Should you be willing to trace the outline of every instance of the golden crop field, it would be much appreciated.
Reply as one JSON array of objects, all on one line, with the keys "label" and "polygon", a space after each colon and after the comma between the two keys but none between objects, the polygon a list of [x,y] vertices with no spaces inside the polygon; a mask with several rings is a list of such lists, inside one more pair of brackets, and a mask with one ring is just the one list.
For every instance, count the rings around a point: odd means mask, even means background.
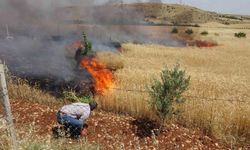
[{"label": "golden crop field", "polygon": [[234,33],[239,32],[243,32],[250,36],[250,30],[246,29],[230,28],[227,25],[227,28],[205,25],[196,32],[208,31],[208,35],[204,37],[200,35],[199,39],[208,40],[213,40],[218,42],[219,46],[211,48],[183,47],[169,47],[157,45],[147,45],[123,44],[123,53],[118,54],[114,57],[119,57],[123,62],[123,68],[115,72],[115,87],[104,96],[99,96],[98,100],[104,109],[119,112],[131,114],[138,116],[147,116],[154,117],[148,105],[149,96],[146,90],[146,86],[150,84],[153,78],[158,78],[161,71],[165,65],[172,68],[178,62],[183,70],[184,68],[187,74],[191,76],[191,83],[188,90],[185,94],[186,98],[186,102],[183,107],[184,112],[176,120],[187,126],[194,127],[198,127],[206,133],[212,135],[229,143],[233,143],[237,141],[249,141],[250,137],[250,105],[250,52],[250,38],[238,38],[234,37]]}]

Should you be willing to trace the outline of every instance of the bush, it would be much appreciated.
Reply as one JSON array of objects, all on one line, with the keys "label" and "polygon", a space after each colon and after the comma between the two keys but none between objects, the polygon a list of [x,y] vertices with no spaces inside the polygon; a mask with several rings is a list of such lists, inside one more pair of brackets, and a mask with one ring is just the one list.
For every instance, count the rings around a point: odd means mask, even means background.
[{"label": "bush", "polygon": [[241,38],[245,38],[246,37],[246,33],[240,32],[234,34],[235,36],[236,37]]},{"label": "bush", "polygon": [[200,25],[199,24],[195,24],[194,27],[200,27]]},{"label": "bush", "polygon": [[171,32],[173,34],[177,34],[178,33],[178,29],[175,27],[174,27]]},{"label": "bush", "polygon": [[185,71],[179,69],[179,65],[176,65],[172,70],[166,67],[161,73],[161,77],[159,81],[155,79],[149,89],[149,93],[151,98],[150,103],[153,109],[156,113],[160,120],[161,125],[162,127],[166,120],[170,118],[173,114],[176,114],[179,110],[175,108],[174,109],[174,104],[179,104],[184,102],[186,100],[182,97],[182,93],[187,90],[188,86],[189,86],[190,76],[186,77],[186,75]]},{"label": "bush", "polygon": [[193,30],[192,29],[188,29],[184,32],[189,35],[193,34]]},{"label": "bush", "polygon": [[75,92],[64,91],[63,94],[65,99],[66,99],[72,102],[77,102],[88,103],[92,101],[94,101],[94,99],[90,96],[77,96]]},{"label": "bush", "polygon": [[204,32],[199,33],[204,36],[208,35],[208,32],[206,31],[202,31]]},{"label": "bush", "polygon": [[86,55],[90,52],[92,52],[92,43],[89,41],[88,40],[86,35],[83,31],[82,34],[82,41],[81,41],[83,45],[84,43],[84,50],[82,55]]}]

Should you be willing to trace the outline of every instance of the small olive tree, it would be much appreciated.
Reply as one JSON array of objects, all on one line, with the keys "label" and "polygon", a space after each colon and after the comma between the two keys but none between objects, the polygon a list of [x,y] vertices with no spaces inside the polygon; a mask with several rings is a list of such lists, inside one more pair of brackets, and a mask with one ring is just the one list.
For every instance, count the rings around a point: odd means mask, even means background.
[{"label": "small olive tree", "polygon": [[178,29],[175,27],[174,27],[171,32],[173,34],[177,34],[178,33]]},{"label": "small olive tree", "polygon": [[181,70],[178,64],[172,69],[170,69],[167,67],[164,68],[161,73],[160,80],[155,79],[149,88],[149,93],[151,97],[150,102],[151,105],[153,109],[156,113],[160,120],[161,125],[160,130],[164,124],[167,119],[177,112],[177,108],[176,110],[173,105],[176,104],[182,103],[186,100],[182,97],[182,93],[187,90],[188,86],[189,86],[190,76],[185,77],[187,76],[186,75],[185,71]]},{"label": "small olive tree", "polygon": [[191,35],[194,33],[192,29],[187,29],[185,32],[186,34]]}]

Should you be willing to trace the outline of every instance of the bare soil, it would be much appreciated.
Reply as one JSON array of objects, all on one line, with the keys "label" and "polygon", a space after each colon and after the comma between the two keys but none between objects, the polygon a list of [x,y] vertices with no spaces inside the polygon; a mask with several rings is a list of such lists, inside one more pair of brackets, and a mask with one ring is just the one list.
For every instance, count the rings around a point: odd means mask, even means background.
[{"label": "bare soil", "polygon": [[[87,121],[88,126],[89,124],[87,138],[89,142],[94,143],[100,144],[103,149],[115,149],[118,147],[123,147],[126,149],[134,149],[138,148],[145,149],[152,149],[156,148],[163,149],[229,149],[222,144],[217,141],[207,136],[203,135],[201,131],[192,129],[189,129],[176,124],[168,124],[162,133],[158,135],[152,134],[152,131],[157,131],[158,125],[154,122],[148,120],[142,119],[137,119],[130,116],[119,115],[101,111],[94,112]],[[57,109],[61,106],[55,106],[54,108],[39,104],[29,102],[21,100],[16,100],[11,102],[12,110],[15,124],[19,133],[22,134],[21,132],[29,132],[23,130],[26,126],[33,130],[36,135],[43,136],[52,135],[51,129],[58,125],[56,121],[56,115]],[[71,143],[77,143],[78,140],[69,139],[68,142]]]}]

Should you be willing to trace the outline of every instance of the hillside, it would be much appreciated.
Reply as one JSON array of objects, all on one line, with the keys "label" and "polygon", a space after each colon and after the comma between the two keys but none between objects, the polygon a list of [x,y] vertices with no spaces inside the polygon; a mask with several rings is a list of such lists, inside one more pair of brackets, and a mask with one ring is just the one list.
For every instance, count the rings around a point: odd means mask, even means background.
[{"label": "hillside", "polygon": [[[191,25],[210,22],[217,22],[223,24],[227,24],[250,23],[250,17],[248,16],[233,15],[227,14],[220,14],[215,12],[211,12],[203,10],[193,7],[185,5],[172,4],[148,3],[135,3],[131,4],[113,4],[108,5],[94,6],[94,8],[90,7],[84,7],[84,8],[77,6],[68,7],[61,9],[61,12],[65,14],[71,18],[78,18],[76,21],[79,23],[86,23],[92,22],[102,24],[139,24],[176,25]],[[64,18],[65,21],[69,19]],[[76,16],[77,13],[80,16]],[[81,10],[81,13],[78,11]]]},{"label": "hillside", "polygon": [[245,16],[220,14],[214,12],[210,12],[206,11],[193,7],[185,5],[173,4],[159,4],[145,3],[143,4],[136,4],[126,5],[125,8],[134,8],[134,9],[143,11],[144,15],[144,20],[148,22],[159,24],[185,24],[200,23],[213,22],[217,22],[225,24],[233,24],[237,23],[250,22],[249,18]]}]

